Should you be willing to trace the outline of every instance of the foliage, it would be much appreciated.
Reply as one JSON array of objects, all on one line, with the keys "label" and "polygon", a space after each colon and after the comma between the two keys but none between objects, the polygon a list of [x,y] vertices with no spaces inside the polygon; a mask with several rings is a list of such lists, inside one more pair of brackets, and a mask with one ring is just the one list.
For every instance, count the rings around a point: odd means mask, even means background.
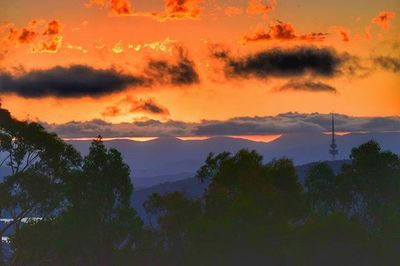
[{"label": "foliage", "polygon": [[[83,158],[70,146],[54,135],[46,132],[39,124],[15,120],[7,111],[0,109],[0,139],[1,165],[10,168],[9,174],[0,182],[0,214],[11,218],[11,223],[1,229],[0,233],[10,232],[13,251],[11,265],[164,265],[374,265],[395,265],[400,259],[400,160],[398,155],[382,150],[377,142],[370,141],[351,150],[350,163],[344,165],[336,175],[325,162],[319,162],[310,169],[302,186],[299,181],[292,161],[286,158],[276,159],[266,164],[256,151],[241,150],[235,154],[226,153],[210,154],[197,173],[197,178],[209,186],[201,198],[193,199],[179,192],[151,195],[144,205],[148,215],[148,226],[144,225],[130,205],[133,188],[130,179],[130,170],[117,150],[107,149],[100,138],[92,142],[88,155]],[[23,218],[34,216],[43,218],[22,225]]]},{"label": "foliage", "polygon": [[[132,247],[139,234],[142,225],[134,210],[129,206],[132,189],[129,174],[129,168],[123,161],[120,153],[113,149],[107,150],[101,140],[93,140],[89,153],[84,159],[81,168],[66,178],[64,186],[65,192],[66,207],[57,217],[32,224],[24,227],[13,239],[13,245],[16,250],[22,250],[13,258],[20,264],[32,263],[32,256],[36,257],[37,266],[46,261],[51,265],[112,265],[116,258],[117,250]],[[41,230],[45,224],[50,230],[43,233],[48,241],[42,242],[41,238],[37,238],[38,247],[45,246],[40,250],[30,248],[34,245],[31,235]]]}]

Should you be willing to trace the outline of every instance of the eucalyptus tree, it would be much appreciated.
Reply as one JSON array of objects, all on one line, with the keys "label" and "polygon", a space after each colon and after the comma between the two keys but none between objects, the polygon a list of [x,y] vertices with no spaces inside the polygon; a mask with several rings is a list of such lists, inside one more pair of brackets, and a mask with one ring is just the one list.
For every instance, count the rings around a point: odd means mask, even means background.
[{"label": "eucalyptus tree", "polygon": [[7,231],[12,232],[18,232],[21,227],[21,223],[31,217],[36,217],[45,218],[54,215],[63,205],[62,186],[64,179],[73,169],[77,169],[81,162],[81,158],[79,154],[72,146],[67,144],[61,139],[54,134],[49,133],[40,125],[34,122],[20,121],[12,117],[8,111],[0,108],[0,169],[4,174],[0,178],[0,216],[8,219],[6,225],[1,228],[0,233],[2,237]]}]

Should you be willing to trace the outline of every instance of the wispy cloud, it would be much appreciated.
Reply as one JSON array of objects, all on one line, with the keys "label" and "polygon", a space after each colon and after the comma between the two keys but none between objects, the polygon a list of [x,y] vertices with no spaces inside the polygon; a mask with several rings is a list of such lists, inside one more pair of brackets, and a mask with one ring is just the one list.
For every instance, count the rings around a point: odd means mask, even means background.
[{"label": "wispy cloud", "polygon": [[316,81],[309,79],[304,80],[302,79],[292,79],[277,89],[279,91],[301,91],[316,92],[320,92],[337,93],[337,92],[336,88],[328,84],[324,83],[320,81]]},{"label": "wispy cloud", "polygon": [[378,56],[380,57],[375,57],[373,60],[375,64],[385,70],[391,71],[396,73],[400,72],[400,58],[396,58],[388,56]]},{"label": "wispy cloud", "polygon": [[350,40],[350,32],[347,28],[340,26],[332,26],[331,29],[332,31],[338,33],[340,37],[343,42],[349,42]]},{"label": "wispy cloud", "polygon": [[112,105],[107,107],[102,114],[105,117],[112,117],[125,116],[131,114],[141,113],[159,116],[169,116],[169,110],[165,107],[158,103],[154,98],[142,99],[136,99],[131,96],[127,96]]},{"label": "wispy cloud", "polygon": [[248,14],[252,14],[265,13],[275,9],[277,2],[276,0],[262,1],[264,0],[249,0],[247,8],[247,10],[246,10]]}]

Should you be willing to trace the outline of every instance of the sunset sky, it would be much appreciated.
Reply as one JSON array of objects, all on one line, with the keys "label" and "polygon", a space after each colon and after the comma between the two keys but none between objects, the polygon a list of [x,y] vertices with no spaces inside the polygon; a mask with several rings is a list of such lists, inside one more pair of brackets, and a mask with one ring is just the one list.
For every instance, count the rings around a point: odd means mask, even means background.
[{"label": "sunset sky", "polygon": [[329,123],[329,113],[337,112],[339,129],[343,131],[400,131],[400,2],[396,0],[324,0],[318,1],[270,0],[240,0],[232,1],[210,0],[69,0],[47,1],[13,0],[0,2],[0,95],[2,106],[18,118],[38,121],[64,137],[91,137],[98,132],[108,137],[121,136],[155,137],[163,135],[184,136],[237,135],[274,135],[287,132],[308,130],[325,131]]}]

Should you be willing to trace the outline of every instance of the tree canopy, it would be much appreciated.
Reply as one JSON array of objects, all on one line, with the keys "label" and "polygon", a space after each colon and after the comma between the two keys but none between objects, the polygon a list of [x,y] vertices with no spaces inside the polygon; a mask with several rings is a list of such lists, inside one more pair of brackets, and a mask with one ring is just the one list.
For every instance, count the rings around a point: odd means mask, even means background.
[{"label": "tree canopy", "polygon": [[215,265],[396,265],[400,259],[400,157],[390,151],[383,151],[377,142],[370,141],[352,149],[349,160],[337,174],[324,162],[317,162],[308,171],[303,184],[299,179],[292,161],[286,157],[267,162],[255,151],[241,150],[234,154],[226,152],[209,155],[197,173],[197,179],[208,185],[202,197],[192,198],[180,192],[151,195],[143,205],[148,215],[144,224],[131,206],[132,187],[130,170],[119,151],[107,148],[100,137],[92,141],[87,155],[83,157],[71,146],[55,135],[47,132],[37,123],[16,120],[5,109],[0,109],[0,167],[8,169],[0,181],[0,215],[11,221],[0,229],[1,236],[10,236],[12,253],[8,261],[0,255],[0,264],[21,265],[143,265],[148,266]]}]

